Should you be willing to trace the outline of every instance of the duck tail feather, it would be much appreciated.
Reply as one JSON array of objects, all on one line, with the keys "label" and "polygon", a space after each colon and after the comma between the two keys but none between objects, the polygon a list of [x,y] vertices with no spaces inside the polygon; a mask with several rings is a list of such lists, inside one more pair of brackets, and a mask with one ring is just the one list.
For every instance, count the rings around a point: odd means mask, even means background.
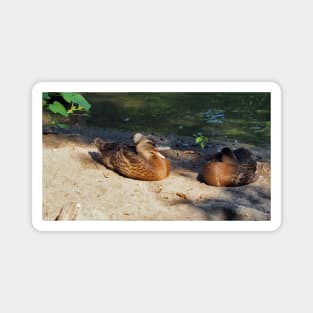
[{"label": "duck tail feather", "polygon": [[106,142],[100,138],[98,136],[96,139],[95,137],[94,143],[100,152],[107,152],[105,151],[112,150],[115,146],[115,144],[114,143]]}]

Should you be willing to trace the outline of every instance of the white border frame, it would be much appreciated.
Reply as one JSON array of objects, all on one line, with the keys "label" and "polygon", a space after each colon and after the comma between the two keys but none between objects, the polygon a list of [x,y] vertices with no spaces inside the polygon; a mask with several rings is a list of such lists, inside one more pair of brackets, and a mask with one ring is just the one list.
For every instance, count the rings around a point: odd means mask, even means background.
[{"label": "white border frame", "polygon": [[[35,229],[41,231],[273,231],[278,229],[281,224],[281,104],[281,90],[278,84],[271,82],[40,82],[33,86],[32,95],[32,223]],[[56,221],[46,221],[42,219],[42,92],[271,92],[271,221],[266,221]]]}]

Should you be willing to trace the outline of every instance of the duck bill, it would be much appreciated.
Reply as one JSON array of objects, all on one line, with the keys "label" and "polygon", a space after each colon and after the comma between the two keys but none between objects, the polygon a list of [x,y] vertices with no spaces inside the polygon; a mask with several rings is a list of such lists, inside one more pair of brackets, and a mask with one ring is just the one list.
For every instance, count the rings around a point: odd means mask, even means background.
[{"label": "duck bill", "polygon": [[156,148],[157,151],[164,151],[169,150],[172,148],[168,146],[161,146],[157,145]]}]

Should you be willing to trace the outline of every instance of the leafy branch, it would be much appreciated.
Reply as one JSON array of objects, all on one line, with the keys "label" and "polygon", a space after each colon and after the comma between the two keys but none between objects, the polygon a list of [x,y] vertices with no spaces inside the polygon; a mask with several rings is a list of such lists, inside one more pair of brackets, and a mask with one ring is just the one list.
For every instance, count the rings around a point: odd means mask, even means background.
[{"label": "leafy branch", "polygon": [[[91,107],[91,105],[81,94],[77,93],[62,92],[57,94],[53,93],[53,95],[49,93],[43,93],[43,108],[48,111],[61,116],[67,118],[71,115],[77,113],[85,113],[89,114]],[[48,115],[49,119],[52,126],[57,126],[61,128],[67,128],[68,124],[64,123],[60,123],[57,119],[54,119],[49,113]],[[59,101],[54,99],[59,99]],[[60,103],[63,102],[64,104]]]},{"label": "leafy branch", "polygon": [[208,137],[207,137],[203,135],[199,135],[199,136],[195,138],[195,142],[202,148],[200,149],[204,149],[206,145],[208,142]]}]

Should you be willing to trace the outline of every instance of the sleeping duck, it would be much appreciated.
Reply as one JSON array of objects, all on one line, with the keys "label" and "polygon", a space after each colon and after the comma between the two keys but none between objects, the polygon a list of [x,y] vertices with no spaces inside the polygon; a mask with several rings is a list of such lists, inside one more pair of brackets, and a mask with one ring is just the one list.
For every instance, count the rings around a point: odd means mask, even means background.
[{"label": "sleeping duck", "polygon": [[203,177],[205,182],[210,185],[217,186],[239,186],[252,183],[256,180],[256,170],[257,164],[255,158],[251,152],[247,149],[243,148],[236,149],[234,151],[227,147],[225,147],[218,153],[212,156],[207,164],[203,167]]},{"label": "sleeping duck", "polygon": [[154,140],[139,133],[137,133],[133,136],[134,146],[130,145],[115,143],[108,143],[99,138],[95,138],[95,144],[100,152],[101,154],[101,160],[106,167],[115,171],[127,177],[140,180],[149,181],[157,181],[166,178],[170,172],[170,162],[158,151]]}]

